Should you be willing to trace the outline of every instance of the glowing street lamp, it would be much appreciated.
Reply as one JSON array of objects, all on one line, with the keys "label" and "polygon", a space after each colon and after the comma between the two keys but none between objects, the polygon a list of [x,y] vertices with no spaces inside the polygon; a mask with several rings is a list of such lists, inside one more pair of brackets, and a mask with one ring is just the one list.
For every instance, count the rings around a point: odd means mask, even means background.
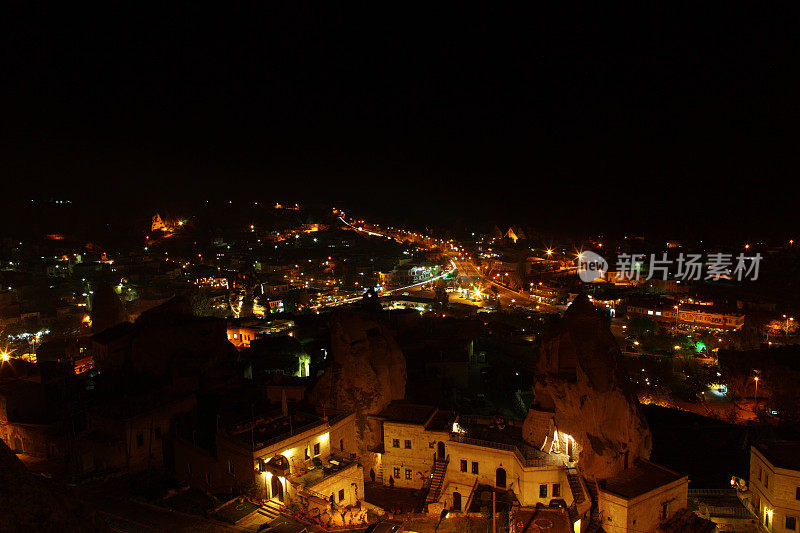
[{"label": "glowing street lamp", "polygon": [[752,379],[754,379],[755,385],[754,401],[756,404],[756,408],[757,406],[757,395],[758,383],[760,379],[759,376],[756,376]]}]

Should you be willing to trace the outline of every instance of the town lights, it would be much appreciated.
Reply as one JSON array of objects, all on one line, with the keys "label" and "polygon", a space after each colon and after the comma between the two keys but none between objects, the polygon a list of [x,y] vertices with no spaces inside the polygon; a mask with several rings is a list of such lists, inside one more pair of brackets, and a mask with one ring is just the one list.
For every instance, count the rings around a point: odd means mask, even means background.
[{"label": "town lights", "polygon": [[10,353],[8,352],[4,352],[0,353],[0,361],[4,362],[8,362],[10,358]]}]

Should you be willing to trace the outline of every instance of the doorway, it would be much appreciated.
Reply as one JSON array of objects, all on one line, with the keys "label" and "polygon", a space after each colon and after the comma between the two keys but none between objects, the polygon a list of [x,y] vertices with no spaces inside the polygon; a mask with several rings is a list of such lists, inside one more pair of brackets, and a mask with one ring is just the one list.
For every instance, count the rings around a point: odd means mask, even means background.
[{"label": "doorway", "polygon": [[506,488],[506,471],[502,468],[498,468],[496,471],[496,486],[500,488]]},{"label": "doorway", "polygon": [[461,494],[458,492],[454,492],[453,495],[453,499],[452,510],[455,511],[461,511]]},{"label": "doorway", "polygon": [[271,479],[271,497],[277,499],[281,502],[285,501],[284,500],[283,487],[281,482],[278,476],[273,475]]},{"label": "doorway", "polygon": [[444,442],[440,441],[438,443],[437,449],[438,455],[438,459],[443,460],[445,459],[445,446]]}]

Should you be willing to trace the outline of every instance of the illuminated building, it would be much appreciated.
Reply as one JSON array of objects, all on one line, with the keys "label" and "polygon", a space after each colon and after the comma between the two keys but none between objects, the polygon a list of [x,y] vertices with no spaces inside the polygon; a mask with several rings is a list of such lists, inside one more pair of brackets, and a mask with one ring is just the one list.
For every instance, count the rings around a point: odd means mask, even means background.
[{"label": "illuminated building", "polygon": [[355,415],[349,414],[321,417],[311,413],[288,412],[288,408],[274,412],[242,416],[241,422],[229,424],[217,431],[214,444],[215,454],[186,438],[178,437],[175,444],[175,462],[177,475],[194,486],[211,493],[241,491],[255,486],[263,498],[281,507],[292,502],[329,509],[332,501],[338,506],[355,505],[364,495],[364,474],[356,454],[356,442]]},{"label": "illuminated building", "polygon": [[574,521],[581,520],[588,525],[591,502],[587,486],[577,473],[576,464],[568,454],[573,448],[556,449],[552,447],[545,451],[527,445],[522,439],[520,426],[499,419],[461,416],[429,406],[394,402],[375,417],[381,422],[384,436],[378,455],[378,479],[385,485],[392,485],[418,489],[427,487],[428,510],[445,504],[454,512],[466,512],[478,496],[476,487],[484,486],[503,491],[512,491],[520,507],[532,507],[538,504],[549,505],[552,500],[564,500]]},{"label": "illuminated building", "polygon": [[766,530],[772,532],[797,531],[800,524],[800,442],[777,442],[751,446],[749,490],[749,508]]},{"label": "illuminated building", "polygon": [[647,317],[657,322],[664,322],[675,325],[677,312],[677,323],[685,325],[717,329],[741,329],[744,324],[745,315],[740,311],[726,309],[722,306],[704,305],[693,303],[680,303],[676,301],[665,299],[654,299],[648,300],[635,301],[627,303],[627,312],[629,316],[638,316]]}]

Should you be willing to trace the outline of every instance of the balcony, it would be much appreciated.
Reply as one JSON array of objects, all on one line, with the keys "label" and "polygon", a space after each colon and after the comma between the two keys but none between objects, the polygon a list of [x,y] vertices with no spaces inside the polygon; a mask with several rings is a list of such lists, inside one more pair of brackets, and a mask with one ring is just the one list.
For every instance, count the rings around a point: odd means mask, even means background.
[{"label": "balcony", "polygon": [[555,466],[562,467],[566,465],[569,459],[566,455],[560,454],[547,454],[535,448],[526,445],[522,443],[516,444],[472,438],[457,434],[450,434],[450,440],[453,441],[488,448],[508,451],[514,453],[518,460],[523,466],[530,467],[546,467]]},{"label": "balcony", "polygon": [[294,474],[290,479],[292,483],[298,484],[307,489],[317,484],[321,481],[337,474],[357,464],[356,458],[347,458],[337,455],[331,455],[326,459],[316,458],[312,461],[307,461],[302,465],[293,467]]}]

